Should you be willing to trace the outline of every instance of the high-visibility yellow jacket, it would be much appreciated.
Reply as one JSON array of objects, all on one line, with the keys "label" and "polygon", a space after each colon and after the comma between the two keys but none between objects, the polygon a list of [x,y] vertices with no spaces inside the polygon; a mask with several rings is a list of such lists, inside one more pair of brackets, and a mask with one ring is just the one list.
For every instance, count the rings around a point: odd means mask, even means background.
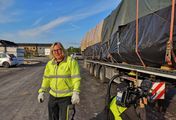
[{"label": "high-visibility yellow jacket", "polygon": [[52,96],[57,97],[61,97],[72,96],[73,91],[81,92],[80,91],[80,82],[81,78],[80,75],[80,71],[78,63],[76,60],[68,56],[69,57],[65,57],[64,60],[57,65],[57,62],[53,59],[48,62],[45,68],[43,79],[41,87],[38,92],[40,93],[43,92],[47,92],[48,89],[50,89],[49,92]]},{"label": "high-visibility yellow jacket", "polygon": [[127,108],[126,107],[122,107],[116,104],[116,97],[114,97],[111,102],[110,105],[110,109],[114,116],[114,119],[117,120],[122,120],[122,117],[121,119],[120,114],[126,110]]}]

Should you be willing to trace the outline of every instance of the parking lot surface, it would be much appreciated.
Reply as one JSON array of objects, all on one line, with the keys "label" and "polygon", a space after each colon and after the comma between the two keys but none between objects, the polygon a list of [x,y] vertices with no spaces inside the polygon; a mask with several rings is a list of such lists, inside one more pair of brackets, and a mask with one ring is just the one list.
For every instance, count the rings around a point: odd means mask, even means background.
[{"label": "parking lot surface", "polygon": [[[47,108],[48,94],[45,94],[45,99],[44,103],[40,104],[37,101],[38,90],[40,87],[43,73],[46,62],[46,60],[39,60],[42,61],[34,64],[26,64],[21,66],[10,68],[4,68],[0,67],[0,118],[3,118],[3,120],[48,120],[48,113]],[[105,105],[105,99],[107,87],[107,83],[103,83],[99,82],[99,80],[94,77],[89,75],[89,73],[87,69],[83,68],[83,62],[81,61],[78,63],[80,64],[82,81],[81,82],[81,91],[80,98],[81,100],[79,105],[76,105],[76,113],[75,120],[88,120],[93,117],[97,115],[98,113],[102,111]],[[150,110],[151,114],[151,118],[152,120],[165,119],[172,120],[176,120],[176,103],[174,97],[173,98],[168,105],[167,109],[164,115],[158,112]],[[174,93],[175,88],[172,88],[172,92]]]}]

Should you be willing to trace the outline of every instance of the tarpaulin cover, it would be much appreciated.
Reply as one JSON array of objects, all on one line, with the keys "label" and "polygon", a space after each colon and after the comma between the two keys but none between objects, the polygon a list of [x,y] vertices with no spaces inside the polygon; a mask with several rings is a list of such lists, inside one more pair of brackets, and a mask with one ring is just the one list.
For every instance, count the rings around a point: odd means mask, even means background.
[{"label": "tarpaulin cover", "polygon": [[93,60],[97,59],[100,60],[98,59],[102,59],[100,58],[102,54],[103,53],[99,53],[101,52],[100,48],[101,50],[101,44],[100,43],[96,43],[95,45],[90,46],[85,50],[84,55],[87,59],[95,59]]},{"label": "tarpaulin cover", "polygon": [[88,47],[98,43],[102,41],[101,36],[103,24],[104,21],[100,22],[100,23],[96,25],[96,27],[92,29],[88,32],[86,34],[83,38],[83,40],[81,42],[81,51],[83,51]]},{"label": "tarpaulin cover", "polygon": [[[117,15],[116,20],[112,34],[116,32],[117,30],[118,32],[118,27],[124,25],[125,25],[135,20],[136,18],[136,0],[122,0],[122,1],[116,9],[117,9],[116,11]],[[139,0],[139,15],[138,13],[139,18],[147,15],[151,13],[153,13],[157,11],[167,7],[171,5],[171,0]]]},{"label": "tarpaulin cover", "polygon": [[[159,66],[165,63],[166,45],[169,38],[170,27],[171,11],[171,0],[139,0],[139,40],[138,47],[139,53],[147,66]],[[119,5],[108,17],[104,19],[102,30],[101,38],[100,55],[101,60],[108,60],[108,55],[111,54],[114,61],[119,62],[126,62],[132,64],[141,64],[135,52],[136,44],[136,25],[135,21],[136,17],[136,0],[123,0]],[[174,45],[173,47],[175,52],[176,45],[175,43],[176,39],[175,37],[176,33],[175,31],[176,26],[174,25],[174,29],[173,38]],[[91,56],[95,55],[88,49],[93,49],[93,45],[86,48],[85,51]],[[174,24],[176,25],[176,20],[175,18]]]},{"label": "tarpaulin cover", "polygon": [[[139,34],[138,32],[139,40],[138,49],[142,59],[146,65],[150,66],[154,66],[156,67],[165,64],[166,44],[169,39],[170,27],[170,22],[171,16],[170,11],[171,13],[171,7],[170,7],[163,9],[148,15],[139,19]],[[135,21],[132,22],[126,25],[119,27],[119,32],[118,32],[111,37],[110,45],[110,49],[109,51],[118,62],[120,57],[121,62],[126,62],[132,64],[141,64],[141,63],[135,52],[136,44],[136,27],[135,29],[136,24]],[[174,44],[176,41],[176,18],[174,22],[175,23],[174,28],[173,39]],[[173,47],[175,51],[176,49],[176,43]]]},{"label": "tarpaulin cover", "polygon": [[[110,41],[109,40],[111,35],[117,32],[119,27],[120,26],[125,25],[135,20],[136,18],[136,0],[122,0],[122,1],[115,10],[113,10],[111,14],[107,17],[104,20],[103,28],[102,33],[102,42]],[[147,15],[151,13],[153,13],[159,10],[167,7],[171,5],[171,1],[169,0],[139,0],[139,18]]]},{"label": "tarpaulin cover", "polygon": [[102,42],[106,42],[110,40],[110,37],[113,30],[117,15],[118,15],[118,12],[119,8],[117,8],[113,11],[112,12],[107,18],[105,18],[102,30]]}]

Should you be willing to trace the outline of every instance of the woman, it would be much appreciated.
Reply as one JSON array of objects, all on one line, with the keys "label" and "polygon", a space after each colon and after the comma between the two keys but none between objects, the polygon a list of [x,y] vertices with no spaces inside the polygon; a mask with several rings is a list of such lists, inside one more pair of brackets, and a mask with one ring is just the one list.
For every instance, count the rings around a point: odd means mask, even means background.
[{"label": "woman", "polygon": [[68,112],[70,103],[74,104],[78,104],[80,100],[79,98],[80,86],[80,79],[81,81],[79,65],[76,60],[66,55],[65,52],[63,45],[59,42],[55,42],[51,47],[50,54],[51,52],[51,58],[52,58],[47,64],[45,68],[43,79],[41,87],[38,92],[39,93],[38,98],[38,102],[40,103],[44,101],[44,93],[48,91],[50,88],[49,93],[50,93],[48,105],[49,119],[50,120],[67,120],[68,118]]}]

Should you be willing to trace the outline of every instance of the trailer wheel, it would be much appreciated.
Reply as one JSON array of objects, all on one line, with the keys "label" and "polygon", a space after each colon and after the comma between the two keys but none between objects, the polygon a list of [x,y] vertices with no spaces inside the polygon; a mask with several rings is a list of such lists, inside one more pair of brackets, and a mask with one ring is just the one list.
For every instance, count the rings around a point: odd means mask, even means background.
[{"label": "trailer wheel", "polygon": [[90,63],[86,65],[86,67],[89,71],[90,68]]},{"label": "trailer wheel", "polygon": [[87,62],[85,60],[83,61],[84,65],[84,68],[88,68]]},{"label": "trailer wheel", "polygon": [[94,69],[94,64],[90,64],[89,71],[90,74],[93,75]]},{"label": "trailer wheel", "polygon": [[94,68],[94,76],[97,78],[99,78],[99,73],[100,65],[96,64]]},{"label": "trailer wheel", "polygon": [[104,83],[106,78],[105,77],[105,67],[103,65],[100,69],[100,75],[99,73],[100,82],[103,83]]}]

